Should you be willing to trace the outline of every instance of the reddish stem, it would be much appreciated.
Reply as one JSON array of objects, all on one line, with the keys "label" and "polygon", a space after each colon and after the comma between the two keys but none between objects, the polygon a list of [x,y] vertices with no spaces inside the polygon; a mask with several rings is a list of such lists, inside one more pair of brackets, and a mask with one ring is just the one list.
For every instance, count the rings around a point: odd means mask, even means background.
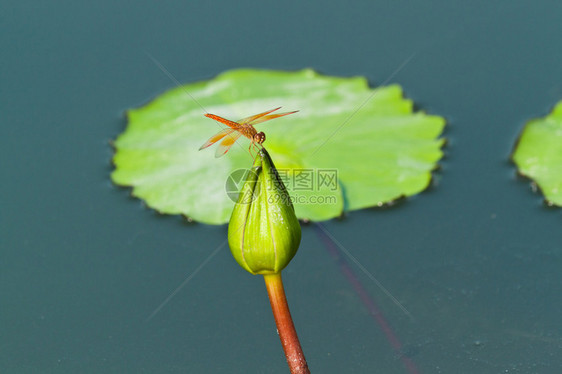
[{"label": "reddish stem", "polygon": [[281,273],[264,275],[265,282],[273,313],[277,328],[290,370],[291,374],[310,374],[293,322],[291,317],[282,282]]}]

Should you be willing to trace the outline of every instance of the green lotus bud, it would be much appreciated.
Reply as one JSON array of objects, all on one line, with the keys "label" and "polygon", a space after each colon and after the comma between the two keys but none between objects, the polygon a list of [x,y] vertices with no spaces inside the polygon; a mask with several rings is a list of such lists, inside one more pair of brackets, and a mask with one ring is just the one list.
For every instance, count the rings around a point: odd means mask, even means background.
[{"label": "green lotus bud", "polygon": [[277,273],[287,266],[298,250],[301,238],[301,229],[289,195],[268,153],[264,149],[259,151],[253,166],[247,176],[231,216],[228,229],[228,240],[231,252],[239,265],[252,274],[268,274]]}]

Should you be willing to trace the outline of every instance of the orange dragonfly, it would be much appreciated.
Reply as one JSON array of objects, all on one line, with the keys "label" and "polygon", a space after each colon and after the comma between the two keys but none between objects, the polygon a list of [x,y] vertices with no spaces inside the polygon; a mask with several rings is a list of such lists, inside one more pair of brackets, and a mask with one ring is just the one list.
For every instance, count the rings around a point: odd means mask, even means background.
[{"label": "orange dragonfly", "polygon": [[230,127],[221,130],[213,136],[205,143],[201,146],[199,150],[204,149],[220,141],[215,153],[215,157],[220,157],[227,153],[230,148],[234,145],[241,135],[243,135],[251,140],[249,150],[251,150],[252,146],[256,147],[261,145],[265,140],[265,136],[264,132],[257,132],[253,125],[261,123],[273,119],[298,112],[296,111],[274,114],[269,114],[281,108],[279,107],[274,109],[242,119],[236,122],[229,120],[213,114],[206,113],[205,116],[224,124]]}]

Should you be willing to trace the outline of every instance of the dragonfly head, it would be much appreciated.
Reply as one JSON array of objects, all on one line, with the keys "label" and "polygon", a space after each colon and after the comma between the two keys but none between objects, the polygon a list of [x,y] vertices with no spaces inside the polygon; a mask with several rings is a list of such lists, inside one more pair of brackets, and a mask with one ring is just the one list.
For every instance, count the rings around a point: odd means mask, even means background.
[{"label": "dragonfly head", "polygon": [[261,144],[265,141],[266,137],[264,132],[259,132],[255,134],[253,139],[255,143],[260,144]]}]

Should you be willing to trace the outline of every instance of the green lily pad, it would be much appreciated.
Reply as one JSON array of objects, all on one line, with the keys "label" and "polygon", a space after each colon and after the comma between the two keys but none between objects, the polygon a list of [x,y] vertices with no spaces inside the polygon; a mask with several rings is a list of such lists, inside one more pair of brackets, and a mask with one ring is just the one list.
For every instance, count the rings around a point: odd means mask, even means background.
[{"label": "green lily pad", "polygon": [[535,181],[544,195],[547,202],[552,205],[562,206],[562,100],[555,107],[552,113],[543,118],[531,120],[526,125],[520,137],[516,148],[512,156],[513,160],[517,166],[521,174]]},{"label": "green lily pad", "polygon": [[242,137],[223,158],[214,158],[214,146],[199,152],[199,147],[220,129],[218,123],[203,116],[205,111],[228,119],[235,120],[281,106],[286,111],[300,110],[298,113],[255,126],[257,130],[265,132],[268,140],[264,143],[291,193],[298,218],[318,221],[336,217],[347,211],[385,204],[400,197],[413,195],[425,189],[431,180],[431,172],[442,155],[443,139],[439,138],[445,124],[444,118],[414,111],[412,100],[404,99],[401,86],[395,85],[370,89],[364,77],[345,78],[322,76],[309,69],[293,72],[240,69],[225,72],[212,80],[190,84],[170,90],[143,107],[129,110],[127,129],[115,141],[113,181],[119,185],[133,187],[133,194],[161,213],[185,215],[194,220],[211,224],[227,223],[234,203],[225,190],[225,182],[233,171],[250,167],[253,162],[248,150],[249,140]]}]

